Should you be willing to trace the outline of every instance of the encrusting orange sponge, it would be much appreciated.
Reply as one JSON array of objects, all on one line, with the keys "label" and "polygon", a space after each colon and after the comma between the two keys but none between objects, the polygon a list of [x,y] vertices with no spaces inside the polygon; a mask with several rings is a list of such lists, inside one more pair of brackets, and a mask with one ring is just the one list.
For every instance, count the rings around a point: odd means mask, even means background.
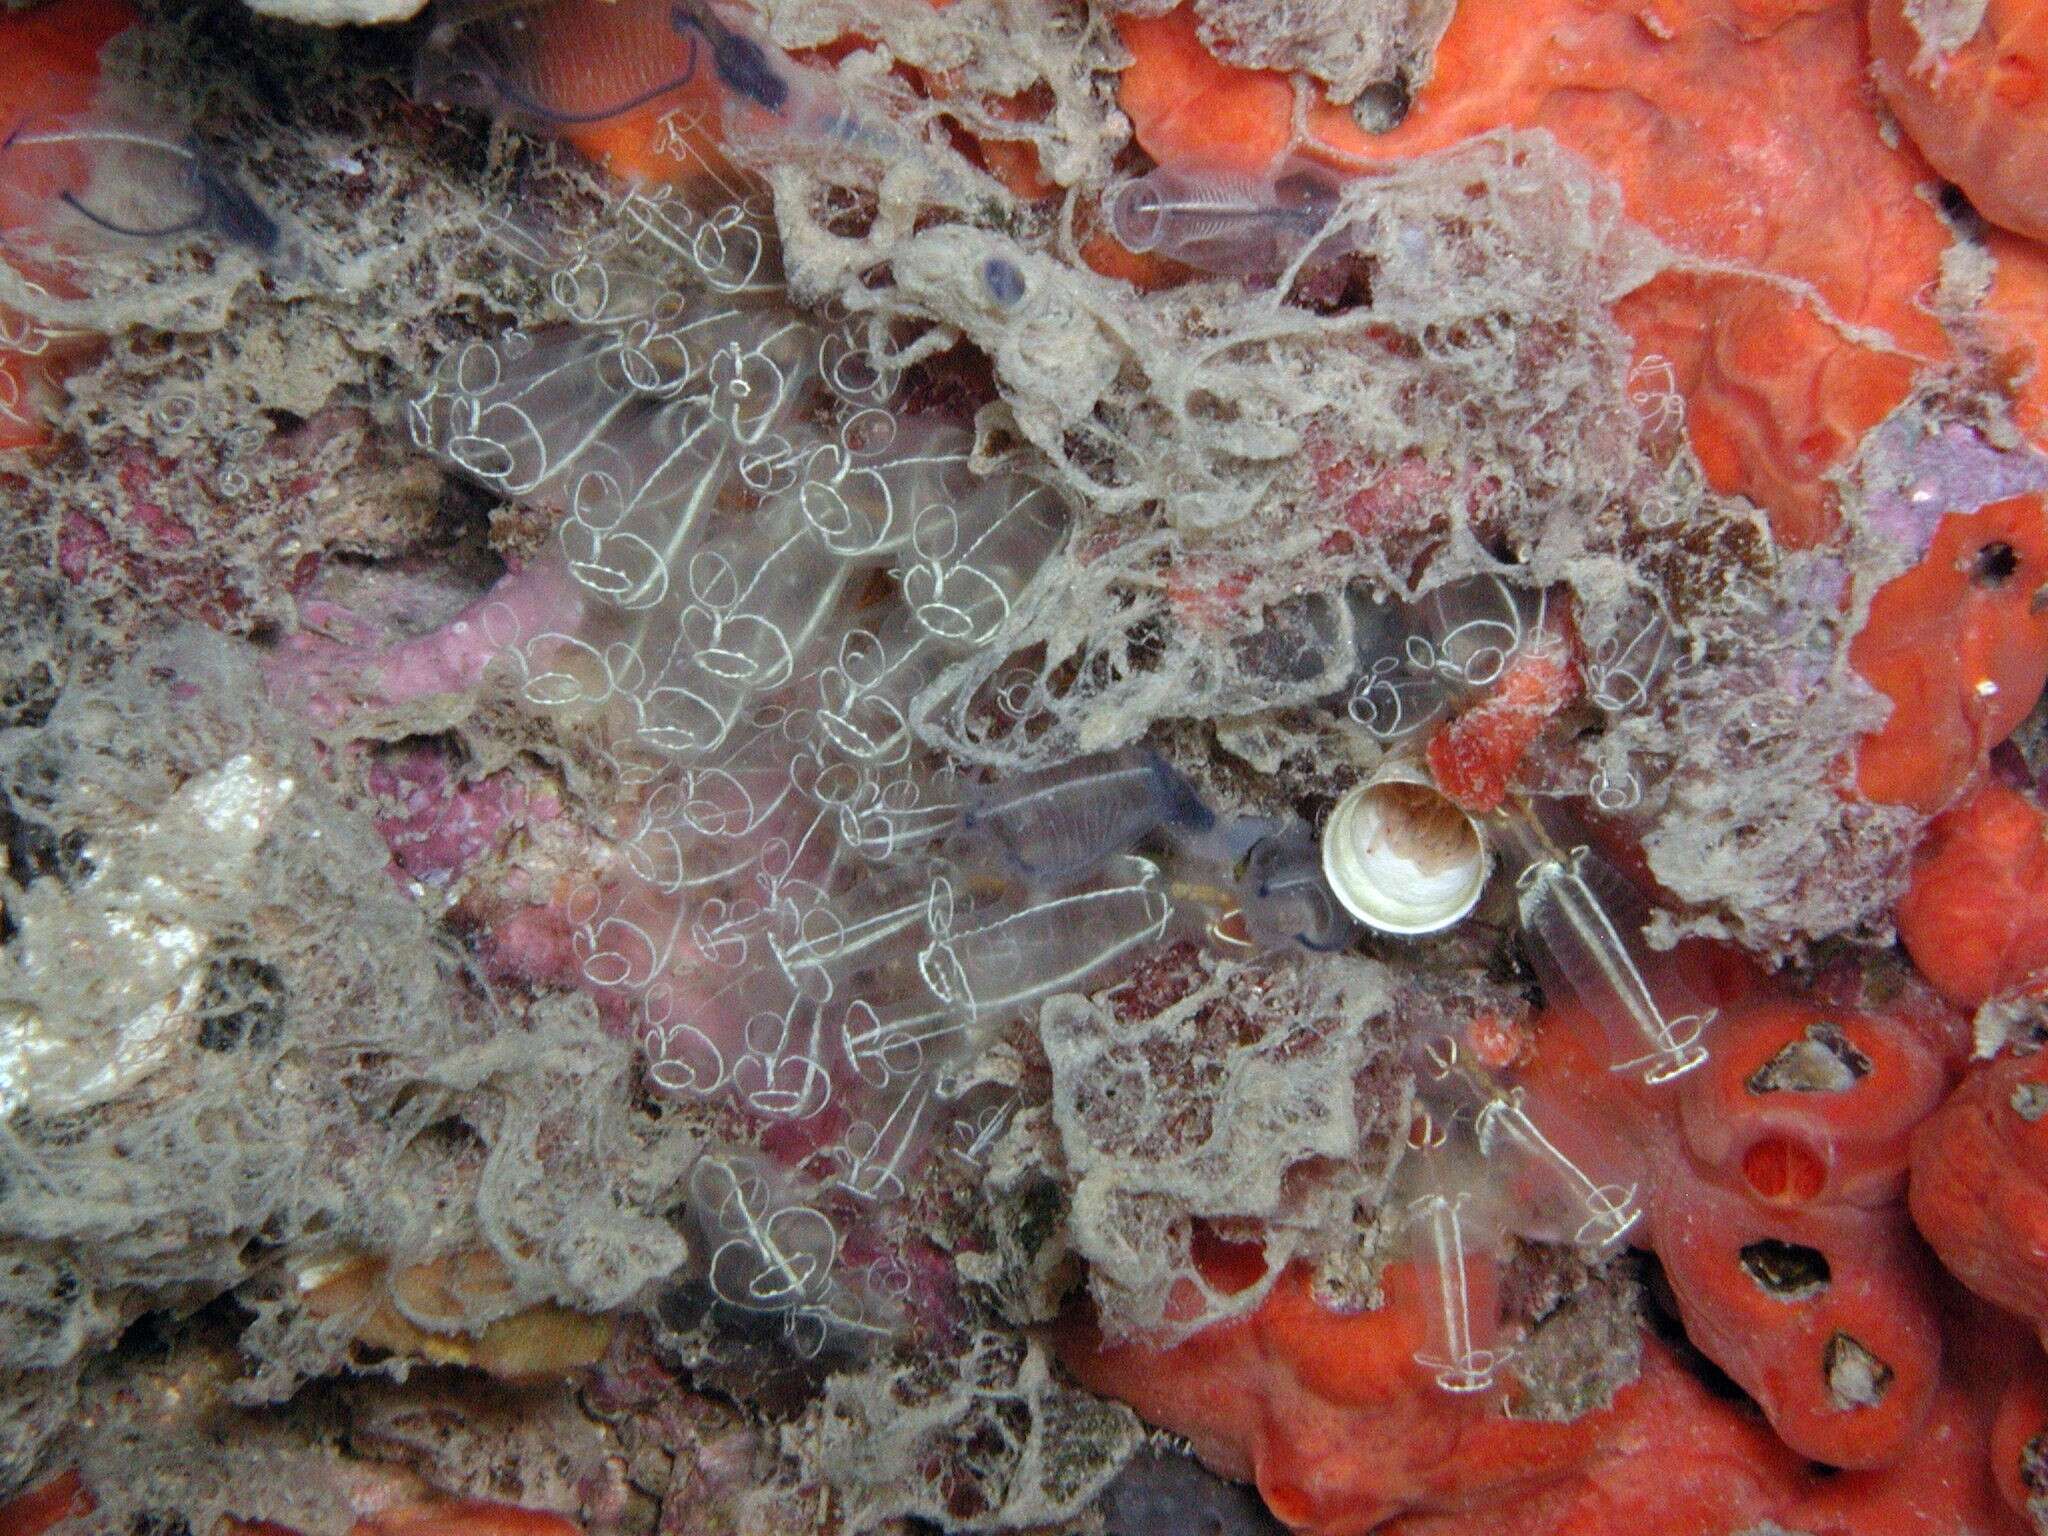
[{"label": "encrusting orange sponge", "polygon": [[1872,1212],[1847,1205],[1772,1206],[1678,1167],[1659,1184],[1651,1237],[1677,1299],[1688,1338],[1759,1402],[1781,1440],[1806,1457],[1839,1468],[1882,1468],[1903,1457],[1921,1431],[1940,1383],[1941,1327],[1928,1267],[1897,1206]]},{"label": "encrusting orange sponge", "polygon": [[[1717,1536],[1772,1524],[1816,1536],[2017,1536],[2027,1530],[2020,1466],[2042,1431],[2036,1401],[2019,1387],[2040,1374],[1990,1318],[1956,1318],[1957,1376],[1914,1388],[1916,1434],[1905,1437],[1892,1464],[1873,1470],[1826,1471],[1795,1455],[1748,1410],[1713,1393],[1657,1338],[1644,1338],[1640,1376],[1606,1406],[1567,1424],[1507,1418],[1502,1395],[1454,1396],[1432,1389],[1409,1357],[1420,1333],[1401,1303],[1406,1279],[1397,1265],[1388,1271],[1389,1307],[1346,1314],[1317,1301],[1304,1270],[1285,1271],[1258,1312],[1170,1347],[1106,1343],[1086,1317],[1070,1317],[1055,1333],[1060,1359],[1088,1388],[1130,1403],[1149,1421],[1186,1437],[1206,1464],[1225,1476],[1251,1479],[1285,1525],[1308,1536],[1669,1536]],[[1855,1361],[1838,1349],[1838,1381],[1855,1387]],[[1942,1319],[1918,1317],[1941,1354]]]},{"label": "encrusting orange sponge", "polygon": [[1912,1218],[1946,1268],[1978,1295],[2042,1327],[2048,1326],[2048,1051],[2006,1056],[1978,1066],[1915,1135],[1909,1195]]},{"label": "encrusting orange sponge", "polygon": [[2022,1371],[2006,1386],[1989,1436],[1992,1467],[2000,1492],[2014,1512],[2038,1527],[2048,1520],[2048,1368]]},{"label": "encrusting orange sponge", "polygon": [[1925,1038],[1910,1020],[1826,1009],[1811,1000],[1763,992],[1754,978],[1730,976],[1706,1063],[1671,1089],[1647,1089],[1588,1049],[1589,1026],[1569,1010],[1551,1009],[1518,1079],[1574,1125],[1603,1127],[1627,1145],[1645,1183],[1646,1222],[1630,1238],[1657,1252],[1691,1341],[1756,1400],[1783,1444],[1806,1457],[1839,1468],[1885,1468],[1907,1457],[1941,1387],[1941,1328],[1927,1258],[1909,1232],[1900,1200],[1909,1130],[1939,1099],[1948,1078],[1944,1042]]},{"label": "encrusting orange sponge", "polygon": [[1865,797],[1933,813],[1942,809],[2029,714],[2048,680],[2048,522],[2040,496],[2027,495],[1944,517],[1921,561],[1875,593],[1864,628],[1851,643],[1850,658],[1857,670],[1892,701],[1892,715],[1859,747],[1858,784]]},{"label": "encrusting orange sponge", "polygon": [[1981,0],[1975,5],[1949,0],[1872,0],[1868,17],[1874,76],[1901,124],[1935,168],[1958,185],[1984,217],[2032,239],[2048,239],[2048,6],[2037,0]]},{"label": "encrusting orange sponge", "polygon": [[1769,1206],[1843,1204],[1868,1208],[1896,1202],[1904,1193],[1910,1132],[1939,1104],[1950,1083],[1940,1057],[1905,1026],[1877,1015],[1819,1007],[1804,1000],[1774,999],[1726,1011],[1715,1025],[1709,1061],[1681,1085],[1680,1118],[1687,1145],[1700,1163],[1735,1176],[1743,1189]]},{"label": "encrusting orange sponge", "polygon": [[[583,1526],[561,1514],[491,1501],[429,1496],[365,1513],[350,1525],[347,1536],[583,1536]],[[98,1505],[74,1467],[0,1504],[0,1536],[39,1536],[94,1515]],[[213,1536],[302,1536],[297,1529],[274,1521],[227,1516],[214,1528]]]},{"label": "encrusting orange sponge", "polygon": [[[1519,1536],[1574,1530],[1621,1530],[1624,1517],[1671,1536],[1715,1536],[1761,1520],[1798,1483],[1798,1463],[1761,1425],[1728,1411],[1653,1342],[1646,1344],[1642,1377],[1609,1408],[1566,1424],[1505,1418],[1497,1395],[1455,1396],[1439,1391],[1411,1358],[1422,1337],[1414,1311],[1397,1303],[1371,1312],[1340,1313],[1315,1300],[1305,1270],[1283,1272],[1258,1312],[1167,1349],[1106,1344],[1085,1320],[1065,1324],[1058,1339],[1062,1361],[1087,1387],[1128,1402],[1150,1421],[1189,1438],[1206,1463],[1225,1475],[1254,1480],[1269,1508],[1289,1527],[1321,1536],[1356,1536],[1419,1519],[1418,1531]],[[1386,1280],[1397,1294],[1406,1281],[1395,1265]],[[1578,1525],[1593,1509],[1607,1512],[1596,1526]]]},{"label": "encrusting orange sponge", "polygon": [[1530,745],[1582,689],[1582,678],[1563,646],[1552,649],[1533,648],[1519,653],[1483,699],[1433,731],[1424,752],[1435,784],[1468,813],[1485,814],[1497,810],[1506,799],[1512,779]]},{"label": "encrusting orange sponge", "polygon": [[1930,173],[1914,151],[1887,144],[1865,84],[1861,20],[1854,5],[1684,0],[1462,0],[1438,49],[1434,70],[1398,127],[1369,134],[1345,110],[1314,96],[1305,105],[1306,143],[1293,142],[1294,86],[1285,74],[1231,68],[1202,47],[1191,10],[1118,20],[1133,59],[1119,96],[1141,146],[1162,164],[1264,174],[1290,154],[1337,171],[1364,172],[1499,129],[1544,129],[1618,183],[1628,213],[1671,247],[1674,266],[1619,302],[1615,316],[1636,339],[1639,356],[1666,361],[1687,404],[1690,439],[1713,484],[1756,500],[1784,545],[1803,548],[1824,540],[1838,522],[1832,489],[1822,479],[1907,395],[1919,367],[1951,357],[1948,338],[1923,303],[1951,237],[1923,190]]},{"label": "encrusting orange sponge", "polygon": [[2021,792],[1995,784],[1984,786],[1933,823],[1917,855],[1911,883],[1895,912],[1900,935],[1918,970],[1951,1004],[1972,1011],[1992,998],[2025,987],[2048,971],[2048,811]]}]

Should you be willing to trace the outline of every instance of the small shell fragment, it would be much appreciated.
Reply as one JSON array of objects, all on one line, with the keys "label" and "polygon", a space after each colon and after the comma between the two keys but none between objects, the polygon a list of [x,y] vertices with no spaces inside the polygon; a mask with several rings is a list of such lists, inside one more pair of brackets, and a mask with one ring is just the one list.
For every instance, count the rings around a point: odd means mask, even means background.
[{"label": "small shell fragment", "polygon": [[1439,932],[1461,921],[1476,905],[1488,875],[1489,858],[1476,822],[1413,770],[1398,766],[1351,790],[1336,804],[1322,832],[1323,873],[1339,902],[1361,923],[1382,933],[1410,936]]}]

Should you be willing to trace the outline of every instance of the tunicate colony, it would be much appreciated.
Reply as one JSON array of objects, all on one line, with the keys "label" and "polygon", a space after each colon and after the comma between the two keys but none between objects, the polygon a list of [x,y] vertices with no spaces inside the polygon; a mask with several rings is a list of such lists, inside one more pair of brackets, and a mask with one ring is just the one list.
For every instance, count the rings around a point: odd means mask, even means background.
[{"label": "tunicate colony", "polygon": [[[640,806],[614,871],[577,898],[582,978],[628,1016],[658,1090],[800,1129],[775,1151],[707,1157],[691,1183],[713,1291],[726,1306],[776,1317],[806,1355],[889,1329],[890,1303],[837,1262],[864,1205],[903,1198],[928,1156],[984,1157],[1013,1101],[976,1071],[984,1046],[1040,999],[1094,985],[1120,961],[1178,931],[1232,947],[1345,948],[1373,911],[1333,891],[1307,820],[1226,815],[1155,750],[1136,745],[993,781],[930,746],[918,726],[941,710],[993,712],[1015,730],[1031,710],[1029,689],[963,700],[964,657],[1003,649],[1010,620],[1070,527],[1062,496],[1018,462],[985,462],[969,425],[908,405],[886,334],[795,309],[783,287],[769,209],[707,163],[689,167],[688,190],[635,188],[617,202],[613,243],[550,262],[561,323],[459,347],[410,409],[415,442],[496,492],[554,509],[561,521],[545,569],[578,617],[554,630],[494,634],[528,701],[602,731]],[[1623,1174],[1585,1168],[1522,1094],[1438,1040],[1423,1042],[1408,1231],[1435,1318],[1425,1361],[1446,1391],[1485,1390],[1508,1355],[1471,1263],[1507,1229],[1607,1253],[1641,1215]],[[1642,935],[1642,898],[1575,833],[1567,810],[1517,802],[1488,820],[1487,843],[1517,871],[1524,940],[1546,989],[1573,998],[1605,1030],[1615,1067],[1661,1083],[1699,1066],[1706,1018]],[[1332,706],[1400,761],[1425,726],[1497,683],[1521,656],[1568,654],[1561,603],[1502,574],[1431,592],[1410,610],[1360,599],[1355,683]],[[1197,184],[1161,171],[1123,188],[1108,209],[1126,244],[1237,277],[1265,277],[1309,252],[1331,199],[1314,181],[1255,187]],[[761,116],[866,131],[826,80],[696,12],[677,11],[686,67],[624,103],[637,106],[692,78],[708,40],[733,124]],[[491,22],[440,29],[424,80],[542,125],[574,120],[537,99],[533,66]],[[1624,652],[1587,667],[1596,704],[1617,711],[1641,704],[1667,647],[1654,619]],[[1021,269],[991,257],[981,276],[999,306],[1025,296]],[[1498,1172],[1476,1191],[1446,1146],[1455,1133]]]}]

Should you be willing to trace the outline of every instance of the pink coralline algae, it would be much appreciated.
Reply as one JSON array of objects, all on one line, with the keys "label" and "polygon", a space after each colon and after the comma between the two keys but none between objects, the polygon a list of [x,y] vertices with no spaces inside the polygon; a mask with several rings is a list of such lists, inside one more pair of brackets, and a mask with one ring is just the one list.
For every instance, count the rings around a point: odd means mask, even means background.
[{"label": "pink coralline algae", "polygon": [[371,793],[396,804],[398,813],[376,819],[379,833],[391,847],[396,866],[405,876],[429,886],[444,886],[496,842],[509,823],[536,811],[521,786],[496,776],[468,786],[453,783],[451,766],[444,757],[424,748],[414,748],[397,761],[384,760],[370,766],[366,776]]}]

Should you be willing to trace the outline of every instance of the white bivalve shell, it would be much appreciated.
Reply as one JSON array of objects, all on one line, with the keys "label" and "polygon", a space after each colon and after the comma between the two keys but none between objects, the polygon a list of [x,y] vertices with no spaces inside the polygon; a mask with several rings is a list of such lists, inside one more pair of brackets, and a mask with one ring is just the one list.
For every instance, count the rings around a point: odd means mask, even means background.
[{"label": "white bivalve shell", "polygon": [[1434,933],[1455,925],[1473,910],[1486,883],[1490,861],[1478,824],[1415,769],[1396,764],[1348,792],[1335,805],[1321,833],[1323,874],[1340,904],[1361,924],[1388,935],[1410,936]]}]

